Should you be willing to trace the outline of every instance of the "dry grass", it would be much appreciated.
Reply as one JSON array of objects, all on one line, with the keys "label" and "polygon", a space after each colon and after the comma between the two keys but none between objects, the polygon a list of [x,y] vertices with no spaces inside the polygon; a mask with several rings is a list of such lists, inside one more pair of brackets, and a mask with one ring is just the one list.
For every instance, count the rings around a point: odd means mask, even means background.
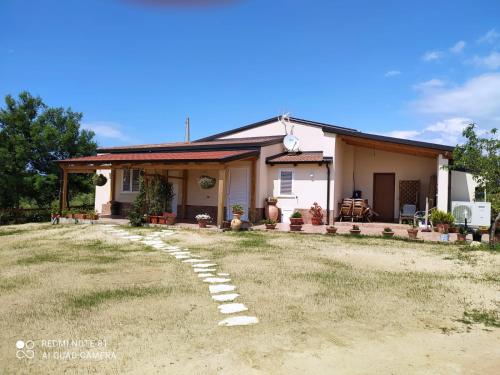
[{"label": "dry grass", "polygon": [[[483,349],[500,344],[500,331],[498,327],[500,262],[498,254],[481,251],[465,252],[456,247],[377,239],[295,235],[272,233],[222,233],[207,231],[179,231],[167,240],[214,260],[222,272],[229,272],[244,302],[261,321],[257,326],[220,328],[215,324],[222,318],[204,286],[191,271],[191,267],[141,245],[106,237],[100,226],[52,226],[31,224],[0,228],[0,317],[0,367],[7,373],[107,372],[112,373],[302,373],[307,372],[330,373],[333,367],[340,373],[411,373],[421,371],[451,373],[455,371],[486,373],[500,364],[498,359]],[[48,339],[105,339],[118,358],[101,361],[16,360],[14,342],[20,338],[37,340]],[[152,229],[130,229],[145,234]]]}]

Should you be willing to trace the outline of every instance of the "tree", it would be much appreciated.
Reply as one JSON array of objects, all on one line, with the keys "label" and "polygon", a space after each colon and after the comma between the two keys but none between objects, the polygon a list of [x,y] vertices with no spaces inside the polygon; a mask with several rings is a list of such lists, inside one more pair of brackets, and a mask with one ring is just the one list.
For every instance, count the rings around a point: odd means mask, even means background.
[{"label": "tree", "polygon": [[[93,139],[95,135],[92,131],[80,129],[82,114],[69,109],[57,108],[51,108],[44,104],[40,97],[34,97],[27,92],[21,92],[17,100],[10,95],[5,96],[5,108],[0,108],[0,182],[0,207],[19,207],[22,199],[36,202],[39,207],[47,207],[58,196],[59,184],[59,167],[55,161],[72,157],[94,155],[98,146]],[[70,188],[88,193],[93,186],[90,180],[82,176],[74,176],[70,182]]]},{"label": "tree", "polygon": [[463,145],[457,145],[453,153],[453,162],[452,169],[465,170],[473,175],[474,180],[477,182],[479,188],[484,189],[487,193],[487,198],[492,204],[492,210],[493,214],[496,218],[492,226],[490,236],[490,242],[493,241],[495,230],[500,221],[500,141],[497,133],[497,129],[493,129],[484,136],[479,136],[475,130],[475,124],[470,124],[464,129],[463,134],[466,141]]}]

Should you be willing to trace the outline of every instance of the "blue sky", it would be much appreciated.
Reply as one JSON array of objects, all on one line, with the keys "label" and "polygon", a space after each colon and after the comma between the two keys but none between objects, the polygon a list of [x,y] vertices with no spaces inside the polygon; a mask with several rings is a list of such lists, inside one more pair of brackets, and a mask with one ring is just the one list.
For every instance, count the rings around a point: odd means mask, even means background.
[{"label": "blue sky", "polygon": [[15,94],[23,90],[40,95],[48,105],[69,107],[84,113],[84,126],[95,130],[101,145],[144,143],[183,140],[185,116],[191,117],[193,139],[289,112],[292,116],[351,127],[364,131],[450,144],[455,144],[465,123],[475,120],[483,130],[499,125],[500,118],[500,1],[351,1],[259,0],[227,1],[213,5],[159,6],[160,0],[141,1],[137,0],[2,0],[0,4],[0,95]]}]

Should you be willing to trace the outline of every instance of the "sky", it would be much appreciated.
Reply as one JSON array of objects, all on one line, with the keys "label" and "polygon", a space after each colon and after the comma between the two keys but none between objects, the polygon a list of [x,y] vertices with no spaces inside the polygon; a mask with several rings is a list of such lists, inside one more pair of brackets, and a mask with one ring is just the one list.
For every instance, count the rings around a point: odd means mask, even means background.
[{"label": "sky", "polygon": [[50,106],[69,107],[84,114],[82,126],[94,130],[100,146],[183,141],[185,117],[191,118],[191,138],[195,139],[286,113],[295,117],[349,127],[367,132],[453,145],[459,142],[462,129],[468,122],[475,122],[480,129],[487,130],[500,125],[500,1],[414,1],[192,0],[1,0],[0,5],[0,96],[15,95],[24,90],[41,97]]}]

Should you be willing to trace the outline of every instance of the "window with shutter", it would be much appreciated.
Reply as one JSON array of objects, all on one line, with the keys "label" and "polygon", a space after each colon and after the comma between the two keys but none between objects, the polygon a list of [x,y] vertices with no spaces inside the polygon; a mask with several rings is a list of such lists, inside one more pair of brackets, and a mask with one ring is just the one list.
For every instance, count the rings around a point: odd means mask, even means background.
[{"label": "window with shutter", "polygon": [[134,192],[139,191],[139,185],[140,170],[136,169],[131,170],[129,169],[124,169],[123,172],[122,187],[122,191],[125,192]]},{"label": "window with shutter", "polygon": [[139,180],[140,174],[140,170],[136,169],[132,170],[132,191],[137,192],[135,191],[139,191],[139,187],[140,185]]},{"label": "window with shutter", "polygon": [[126,192],[129,191],[130,191],[131,184],[130,183],[130,171],[129,169],[125,169],[123,170],[122,187],[122,191]]},{"label": "window with shutter", "polygon": [[292,195],[293,191],[292,189],[293,177],[293,171],[283,170],[281,171],[280,172],[280,195]]}]

